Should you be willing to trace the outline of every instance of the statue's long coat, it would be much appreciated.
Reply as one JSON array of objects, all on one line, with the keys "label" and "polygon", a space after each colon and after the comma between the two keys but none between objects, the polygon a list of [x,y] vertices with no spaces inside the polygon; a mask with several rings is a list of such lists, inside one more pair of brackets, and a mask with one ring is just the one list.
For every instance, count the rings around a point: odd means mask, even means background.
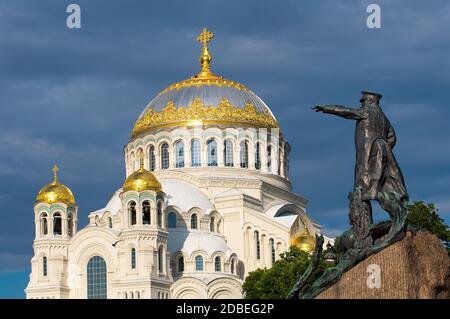
[{"label": "statue's long coat", "polygon": [[359,109],[354,109],[336,105],[332,105],[323,107],[323,112],[337,115],[349,119],[357,120],[355,134],[356,159],[355,170],[355,187],[360,186],[362,189],[362,200],[376,200],[378,192],[395,192],[399,194],[404,198],[408,199],[408,196],[401,170],[396,160],[392,150],[396,142],[395,132],[393,128],[380,107],[376,105],[364,106]]}]

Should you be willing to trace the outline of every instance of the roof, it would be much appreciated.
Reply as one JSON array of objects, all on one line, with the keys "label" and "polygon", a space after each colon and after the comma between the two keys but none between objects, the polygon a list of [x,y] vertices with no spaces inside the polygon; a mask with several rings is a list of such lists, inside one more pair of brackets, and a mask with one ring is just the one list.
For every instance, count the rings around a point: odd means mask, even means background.
[{"label": "roof", "polygon": [[120,193],[122,192],[122,187],[114,192],[107,204],[104,208],[91,212],[91,214],[96,214],[100,215],[100,219],[104,213],[109,212],[113,215],[115,215],[119,212],[122,207],[122,205],[120,197]]},{"label": "roof", "polygon": [[223,252],[228,259],[231,256],[233,252],[227,244],[222,236],[208,232],[196,230],[175,229],[173,230],[169,230],[168,243],[168,250],[172,253],[179,251],[182,251],[185,256],[191,256],[195,252],[200,250],[206,253],[210,257],[216,252]]},{"label": "roof", "polygon": [[178,207],[181,211],[186,212],[195,207],[199,208],[206,213],[208,213],[215,208],[206,195],[198,188],[192,184],[187,182],[175,179],[171,179],[161,178],[160,181],[162,185],[163,192],[168,196],[167,205]]}]

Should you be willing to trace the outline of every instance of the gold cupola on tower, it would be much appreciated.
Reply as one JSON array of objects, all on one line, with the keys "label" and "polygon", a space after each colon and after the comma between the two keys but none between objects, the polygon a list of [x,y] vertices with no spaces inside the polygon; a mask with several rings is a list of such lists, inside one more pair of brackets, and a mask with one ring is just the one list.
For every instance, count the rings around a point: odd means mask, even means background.
[{"label": "gold cupola on tower", "polygon": [[155,176],[149,171],[144,168],[144,155],[142,151],[139,153],[140,161],[140,168],[129,176],[126,180],[123,185],[123,193],[131,190],[136,191],[151,190],[157,192],[163,191],[161,184]]},{"label": "gold cupola on tower", "polygon": [[297,247],[301,250],[305,252],[309,252],[314,251],[316,241],[315,236],[311,235],[305,224],[305,226],[304,231],[293,238],[290,244]]},{"label": "gold cupola on tower", "polygon": [[40,190],[36,198],[36,203],[45,203],[50,204],[58,202],[68,204],[75,204],[75,200],[74,196],[69,188],[63,184],[58,181],[57,173],[59,169],[55,164],[52,170],[53,170],[53,182],[46,185]]}]

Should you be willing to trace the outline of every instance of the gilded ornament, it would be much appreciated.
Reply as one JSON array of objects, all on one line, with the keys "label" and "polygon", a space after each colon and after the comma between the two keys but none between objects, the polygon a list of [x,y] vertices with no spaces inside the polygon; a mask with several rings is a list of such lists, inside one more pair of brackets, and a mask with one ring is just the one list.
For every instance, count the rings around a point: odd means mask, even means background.
[{"label": "gilded ornament", "polygon": [[309,252],[314,251],[316,241],[315,236],[311,235],[306,226],[306,224],[304,230],[304,231],[293,238],[290,244],[297,247],[301,250],[305,252]]},{"label": "gilded ornament", "polygon": [[142,151],[139,153],[140,161],[140,168],[129,176],[126,180],[123,185],[123,193],[131,190],[136,191],[151,190],[157,192],[161,192],[162,188],[161,184],[155,176],[149,171],[144,168],[144,155]]},{"label": "gilded ornament", "polygon": [[58,181],[57,173],[59,169],[55,164],[52,170],[53,170],[53,182],[44,186],[39,192],[36,198],[36,203],[45,203],[49,204],[56,203],[75,204],[75,200],[74,196],[68,187]]},{"label": "gilded ornament", "polygon": [[193,122],[203,125],[217,124],[234,125],[240,125],[254,127],[268,127],[273,128],[278,127],[278,123],[270,113],[266,110],[263,112],[258,112],[252,103],[248,102],[244,108],[234,106],[226,99],[222,99],[218,106],[208,106],[204,105],[200,98],[195,98],[191,104],[187,107],[181,106],[177,108],[173,101],[169,101],[161,112],[154,112],[150,106],[142,117],[137,120],[132,132],[132,136],[134,137],[143,132],[148,130],[172,126],[178,126],[189,125]]},{"label": "gilded ornament", "polygon": [[[249,102],[243,107],[231,104],[227,99],[223,98],[218,105],[205,105],[199,97],[193,100],[190,105],[175,105],[176,101],[169,101],[161,111],[155,112],[151,106],[148,106],[145,112],[136,122],[132,131],[132,137],[149,130],[175,126],[202,125],[212,125],[216,124],[229,125],[240,125],[248,127],[257,127],[274,128],[278,127],[278,123],[270,112],[266,109],[261,112],[257,111],[254,105]],[[212,58],[208,50],[208,44],[215,35],[205,28],[197,38],[202,45],[202,52],[200,57],[201,71],[196,75],[186,80],[173,84],[158,94],[159,96],[173,90],[178,90],[183,88],[207,86],[229,87],[255,94],[242,84],[215,75],[210,71]]]}]

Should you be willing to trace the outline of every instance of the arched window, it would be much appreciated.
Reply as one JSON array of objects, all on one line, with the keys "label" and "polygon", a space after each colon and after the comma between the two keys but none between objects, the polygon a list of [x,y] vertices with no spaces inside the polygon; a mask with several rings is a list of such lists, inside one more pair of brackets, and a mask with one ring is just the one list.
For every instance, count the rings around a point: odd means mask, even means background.
[{"label": "arched window", "polygon": [[62,235],[62,221],[61,214],[59,213],[55,213],[53,216],[53,231],[54,235]]},{"label": "arched window", "polygon": [[167,143],[163,143],[161,146],[161,168],[164,169],[168,169],[169,167],[169,146]]},{"label": "arched window", "polygon": [[128,299],[128,297],[127,292],[124,292],[123,295],[124,298],[122,299]]},{"label": "arched window", "polygon": [[192,214],[191,217],[191,229],[197,229],[198,227],[197,215],[196,214]]},{"label": "arched window", "polygon": [[261,167],[261,157],[260,146],[260,142],[256,143],[255,154],[255,169],[259,170]]},{"label": "arched window", "polygon": [[149,167],[150,171],[154,171],[155,169],[155,150],[154,146],[150,146],[149,151]]},{"label": "arched window", "polygon": [[182,256],[178,258],[178,270],[179,272],[183,272],[184,270],[184,256],[183,258]]},{"label": "arched window", "polygon": [[68,216],[67,220],[67,224],[68,236],[72,236],[73,234],[73,217],[72,213],[69,213]]},{"label": "arched window", "polygon": [[215,218],[213,217],[211,217],[210,222],[210,232],[214,232],[215,230]]},{"label": "arched window", "polygon": [[215,270],[216,272],[220,272],[221,270],[221,259],[218,255],[216,258],[215,256]]},{"label": "arched window", "polygon": [[131,267],[132,269],[136,269],[136,250],[137,249],[133,248],[131,250]]},{"label": "arched window", "polygon": [[184,166],[184,145],[183,141],[180,140],[175,143],[175,164],[176,168],[183,168]]},{"label": "arched window", "polygon": [[228,139],[224,141],[224,165],[227,167],[232,167],[234,166],[233,155],[233,142],[229,139]]},{"label": "arched window", "polygon": [[48,272],[47,263],[47,258],[45,255],[42,260],[42,264],[43,268],[42,267],[43,272],[44,273],[42,273],[44,277],[46,277]]},{"label": "arched window", "polygon": [[107,299],[107,269],[106,264],[103,258],[99,256],[93,256],[89,261],[87,265],[87,299]]},{"label": "arched window", "polygon": [[135,155],[133,151],[130,156],[130,166],[131,172],[134,172],[135,170]]},{"label": "arched window", "polygon": [[240,164],[241,168],[248,168],[248,142],[246,141],[242,141],[240,144]]},{"label": "arched window", "polygon": [[157,223],[159,227],[162,227],[162,202],[160,201],[158,201],[157,208]]},{"label": "arched window", "polygon": [[269,144],[269,146],[267,146],[267,168],[269,172],[272,172],[272,148]]},{"label": "arched window", "polygon": [[201,256],[196,256],[195,259],[195,266],[196,271],[203,271],[203,257]]},{"label": "arched window", "polygon": [[151,207],[149,202],[148,201],[144,201],[143,203],[142,214],[142,221],[144,225],[150,225],[151,223]]},{"label": "arched window", "polygon": [[140,295],[139,291],[136,291],[135,293],[136,299],[140,299]]},{"label": "arched window", "polygon": [[48,233],[48,227],[47,214],[45,213],[44,212],[41,216],[40,221],[41,219],[41,234],[43,235],[47,235]]},{"label": "arched window", "polygon": [[163,261],[164,256],[163,252],[163,248],[161,245],[158,250],[158,269],[161,274],[163,271],[163,263],[164,259]]},{"label": "arched window", "polygon": [[207,148],[208,166],[213,167],[217,166],[218,164],[217,144],[217,143],[214,139],[210,139],[207,143]]},{"label": "arched window", "polygon": [[191,166],[193,167],[197,167],[201,166],[201,149],[200,151],[201,144],[199,139],[193,139],[191,142]]},{"label": "arched window", "polygon": [[271,257],[272,263],[274,263],[276,258],[276,254],[275,247],[274,239],[271,238],[269,241],[270,242],[271,252]]},{"label": "arched window", "polygon": [[230,265],[231,270],[231,274],[234,274],[235,272],[235,260],[234,257],[231,261],[231,267]]},{"label": "arched window", "polygon": [[260,243],[259,232],[257,231],[254,232],[255,237],[256,253],[256,259],[260,260]]},{"label": "arched window", "polygon": [[109,228],[113,228],[112,218],[110,217],[108,217],[107,221],[108,219],[108,226]]},{"label": "arched window", "polygon": [[168,228],[176,228],[176,214],[174,212],[170,212],[168,215]]},{"label": "arched window", "polygon": [[130,225],[135,225],[137,223],[136,214],[136,204],[133,200],[131,203],[130,201],[129,207]]}]

